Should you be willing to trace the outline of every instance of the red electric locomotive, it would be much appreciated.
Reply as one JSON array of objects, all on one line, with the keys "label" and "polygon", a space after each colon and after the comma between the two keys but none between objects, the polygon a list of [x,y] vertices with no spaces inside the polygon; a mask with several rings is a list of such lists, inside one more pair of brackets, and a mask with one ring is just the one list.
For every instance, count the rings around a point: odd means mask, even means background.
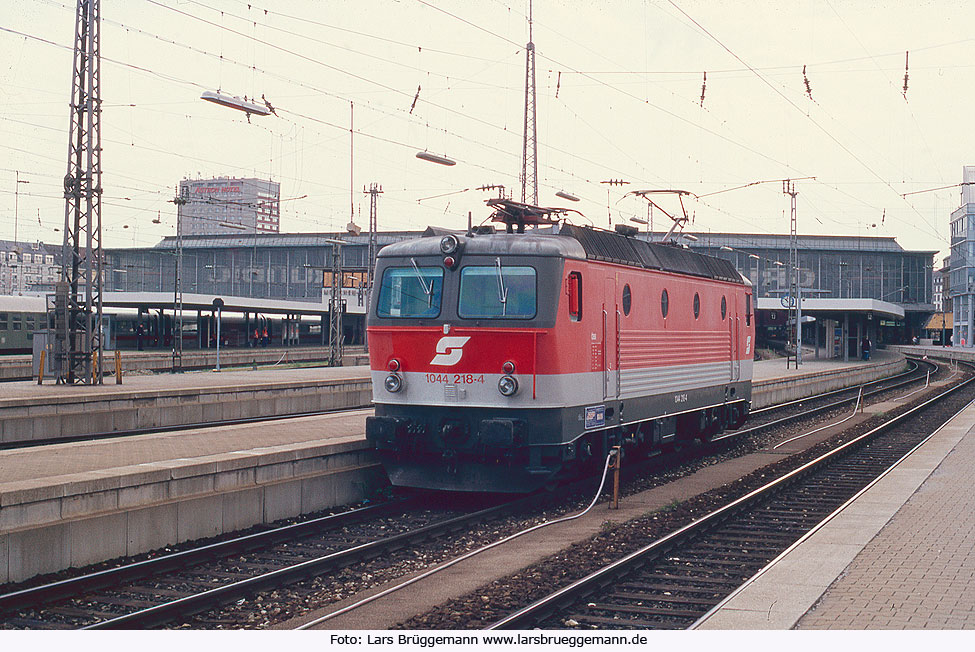
[{"label": "red electric locomotive", "polygon": [[367,319],[376,416],[367,418],[366,437],[375,447],[394,486],[460,491],[527,492],[601,464],[610,447],[621,444],[627,452],[648,453],[677,441],[713,437],[744,422],[750,405],[754,333],[751,287],[731,263],[668,244],[649,243],[633,235],[556,222],[524,233],[525,223],[545,223],[547,214],[511,201],[492,200],[508,232],[427,237],[384,247],[377,258],[376,285]]}]

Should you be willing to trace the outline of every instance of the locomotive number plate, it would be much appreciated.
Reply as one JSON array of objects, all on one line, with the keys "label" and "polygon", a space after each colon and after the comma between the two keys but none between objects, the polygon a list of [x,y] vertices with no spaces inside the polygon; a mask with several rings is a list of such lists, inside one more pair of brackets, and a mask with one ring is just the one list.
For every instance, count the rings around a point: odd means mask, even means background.
[{"label": "locomotive number plate", "polygon": [[436,384],[451,384],[455,385],[472,384],[484,384],[484,376],[475,374],[447,374],[427,373],[425,377],[426,382]]},{"label": "locomotive number plate", "polygon": [[605,406],[603,405],[585,407],[585,428],[587,429],[604,426],[605,424]]}]

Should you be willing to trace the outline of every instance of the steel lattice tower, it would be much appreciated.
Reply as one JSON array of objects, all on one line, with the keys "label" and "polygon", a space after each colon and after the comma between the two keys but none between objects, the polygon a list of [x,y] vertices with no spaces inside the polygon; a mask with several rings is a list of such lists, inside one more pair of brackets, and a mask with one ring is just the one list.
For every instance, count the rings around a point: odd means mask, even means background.
[{"label": "steel lattice tower", "polygon": [[[367,296],[366,307],[367,311],[370,303],[374,285],[374,275],[376,264],[376,258],[378,250],[377,243],[377,238],[378,222],[377,215],[378,195],[383,193],[381,186],[375,183],[371,183],[368,192],[370,196],[369,230],[368,249],[367,276]],[[366,347],[368,351],[368,336],[367,334],[365,339]]]},{"label": "steel lattice tower", "polygon": [[532,8],[530,3],[529,10],[529,41],[526,48],[525,112],[524,117],[523,158],[521,176],[521,199],[523,203],[529,202],[533,205],[538,205],[537,168],[536,92],[535,57],[535,50],[532,40]]},{"label": "steel lattice tower", "polygon": [[55,294],[55,356],[58,366],[58,382],[102,384],[102,325],[101,154],[100,37],[100,13],[99,0],[77,0],[68,162],[64,183],[65,217],[62,256],[62,275]]},{"label": "steel lattice tower", "polygon": [[182,315],[183,311],[182,274],[182,233],[183,207],[188,203],[189,191],[189,185],[177,187],[177,193],[173,201],[177,208],[177,223],[176,246],[174,268],[174,317],[172,363],[172,373],[182,372]]},{"label": "steel lattice tower", "polygon": [[790,196],[790,261],[789,265],[790,281],[790,288],[788,297],[788,318],[793,325],[795,353],[787,358],[787,369],[790,362],[794,362],[797,369],[802,362],[801,292],[800,271],[797,236],[797,192],[795,188],[795,182],[791,180],[783,180],[783,193]]},{"label": "steel lattice tower", "polygon": [[332,244],[331,267],[331,287],[329,305],[329,366],[342,366],[343,360],[343,326],[342,322],[343,310],[341,291],[342,283],[341,247],[343,242],[335,240],[325,240]]}]

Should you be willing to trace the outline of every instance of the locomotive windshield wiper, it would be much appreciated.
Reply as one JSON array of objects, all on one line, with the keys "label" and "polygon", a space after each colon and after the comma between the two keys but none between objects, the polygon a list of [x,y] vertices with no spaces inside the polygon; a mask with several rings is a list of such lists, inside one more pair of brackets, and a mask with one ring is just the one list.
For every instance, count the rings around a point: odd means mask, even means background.
[{"label": "locomotive windshield wiper", "polygon": [[411,258],[411,263],[417,278],[422,288],[428,299],[428,306],[432,306],[433,298],[433,282],[432,278],[429,288],[425,283],[419,268],[414,258]]},{"label": "locomotive windshield wiper", "polygon": [[504,285],[502,268],[500,257],[496,257],[496,265],[499,296],[499,300],[502,305],[502,316],[506,315],[507,290]]}]

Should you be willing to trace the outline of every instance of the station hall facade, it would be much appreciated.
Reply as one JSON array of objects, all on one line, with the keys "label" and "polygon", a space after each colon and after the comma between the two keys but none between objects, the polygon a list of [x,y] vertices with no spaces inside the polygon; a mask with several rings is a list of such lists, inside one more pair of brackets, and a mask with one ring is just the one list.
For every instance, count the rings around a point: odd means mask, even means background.
[{"label": "station hall facade", "polygon": [[[151,248],[106,249],[106,291],[173,293],[177,254],[182,260],[182,292],[237,298],[243,300],[283,300],[319,309],[330,300],[333,241],[339,238],[344,340],[348,344],[363,343],[368,282],[368,233],[247,233],[247,234],[185,235],[179,252],[176,237],[167,237]],[[840,300],[834,307],[866,305],[864,326],[878,343],[905,343],[921,333],[922,327],[935,310],[932,284],[934,251],[905,251],[892,237],[800,236],[798,239],[800,277],[804,301]],[[789,235],[695,233],[696,239],[687,243],[695,251],[730,260],[752,283],[766,337],[775,339],[785,326],[785,312],[766,308],[789,292]],[[419,231],[381,232],[376,235],[378,247],[425,235]],[[867,304],[854,304],[850,300],[870,300],[889,307],[874,311]],[[660,240],[661,234],[640,234],[635,237]]]}]

